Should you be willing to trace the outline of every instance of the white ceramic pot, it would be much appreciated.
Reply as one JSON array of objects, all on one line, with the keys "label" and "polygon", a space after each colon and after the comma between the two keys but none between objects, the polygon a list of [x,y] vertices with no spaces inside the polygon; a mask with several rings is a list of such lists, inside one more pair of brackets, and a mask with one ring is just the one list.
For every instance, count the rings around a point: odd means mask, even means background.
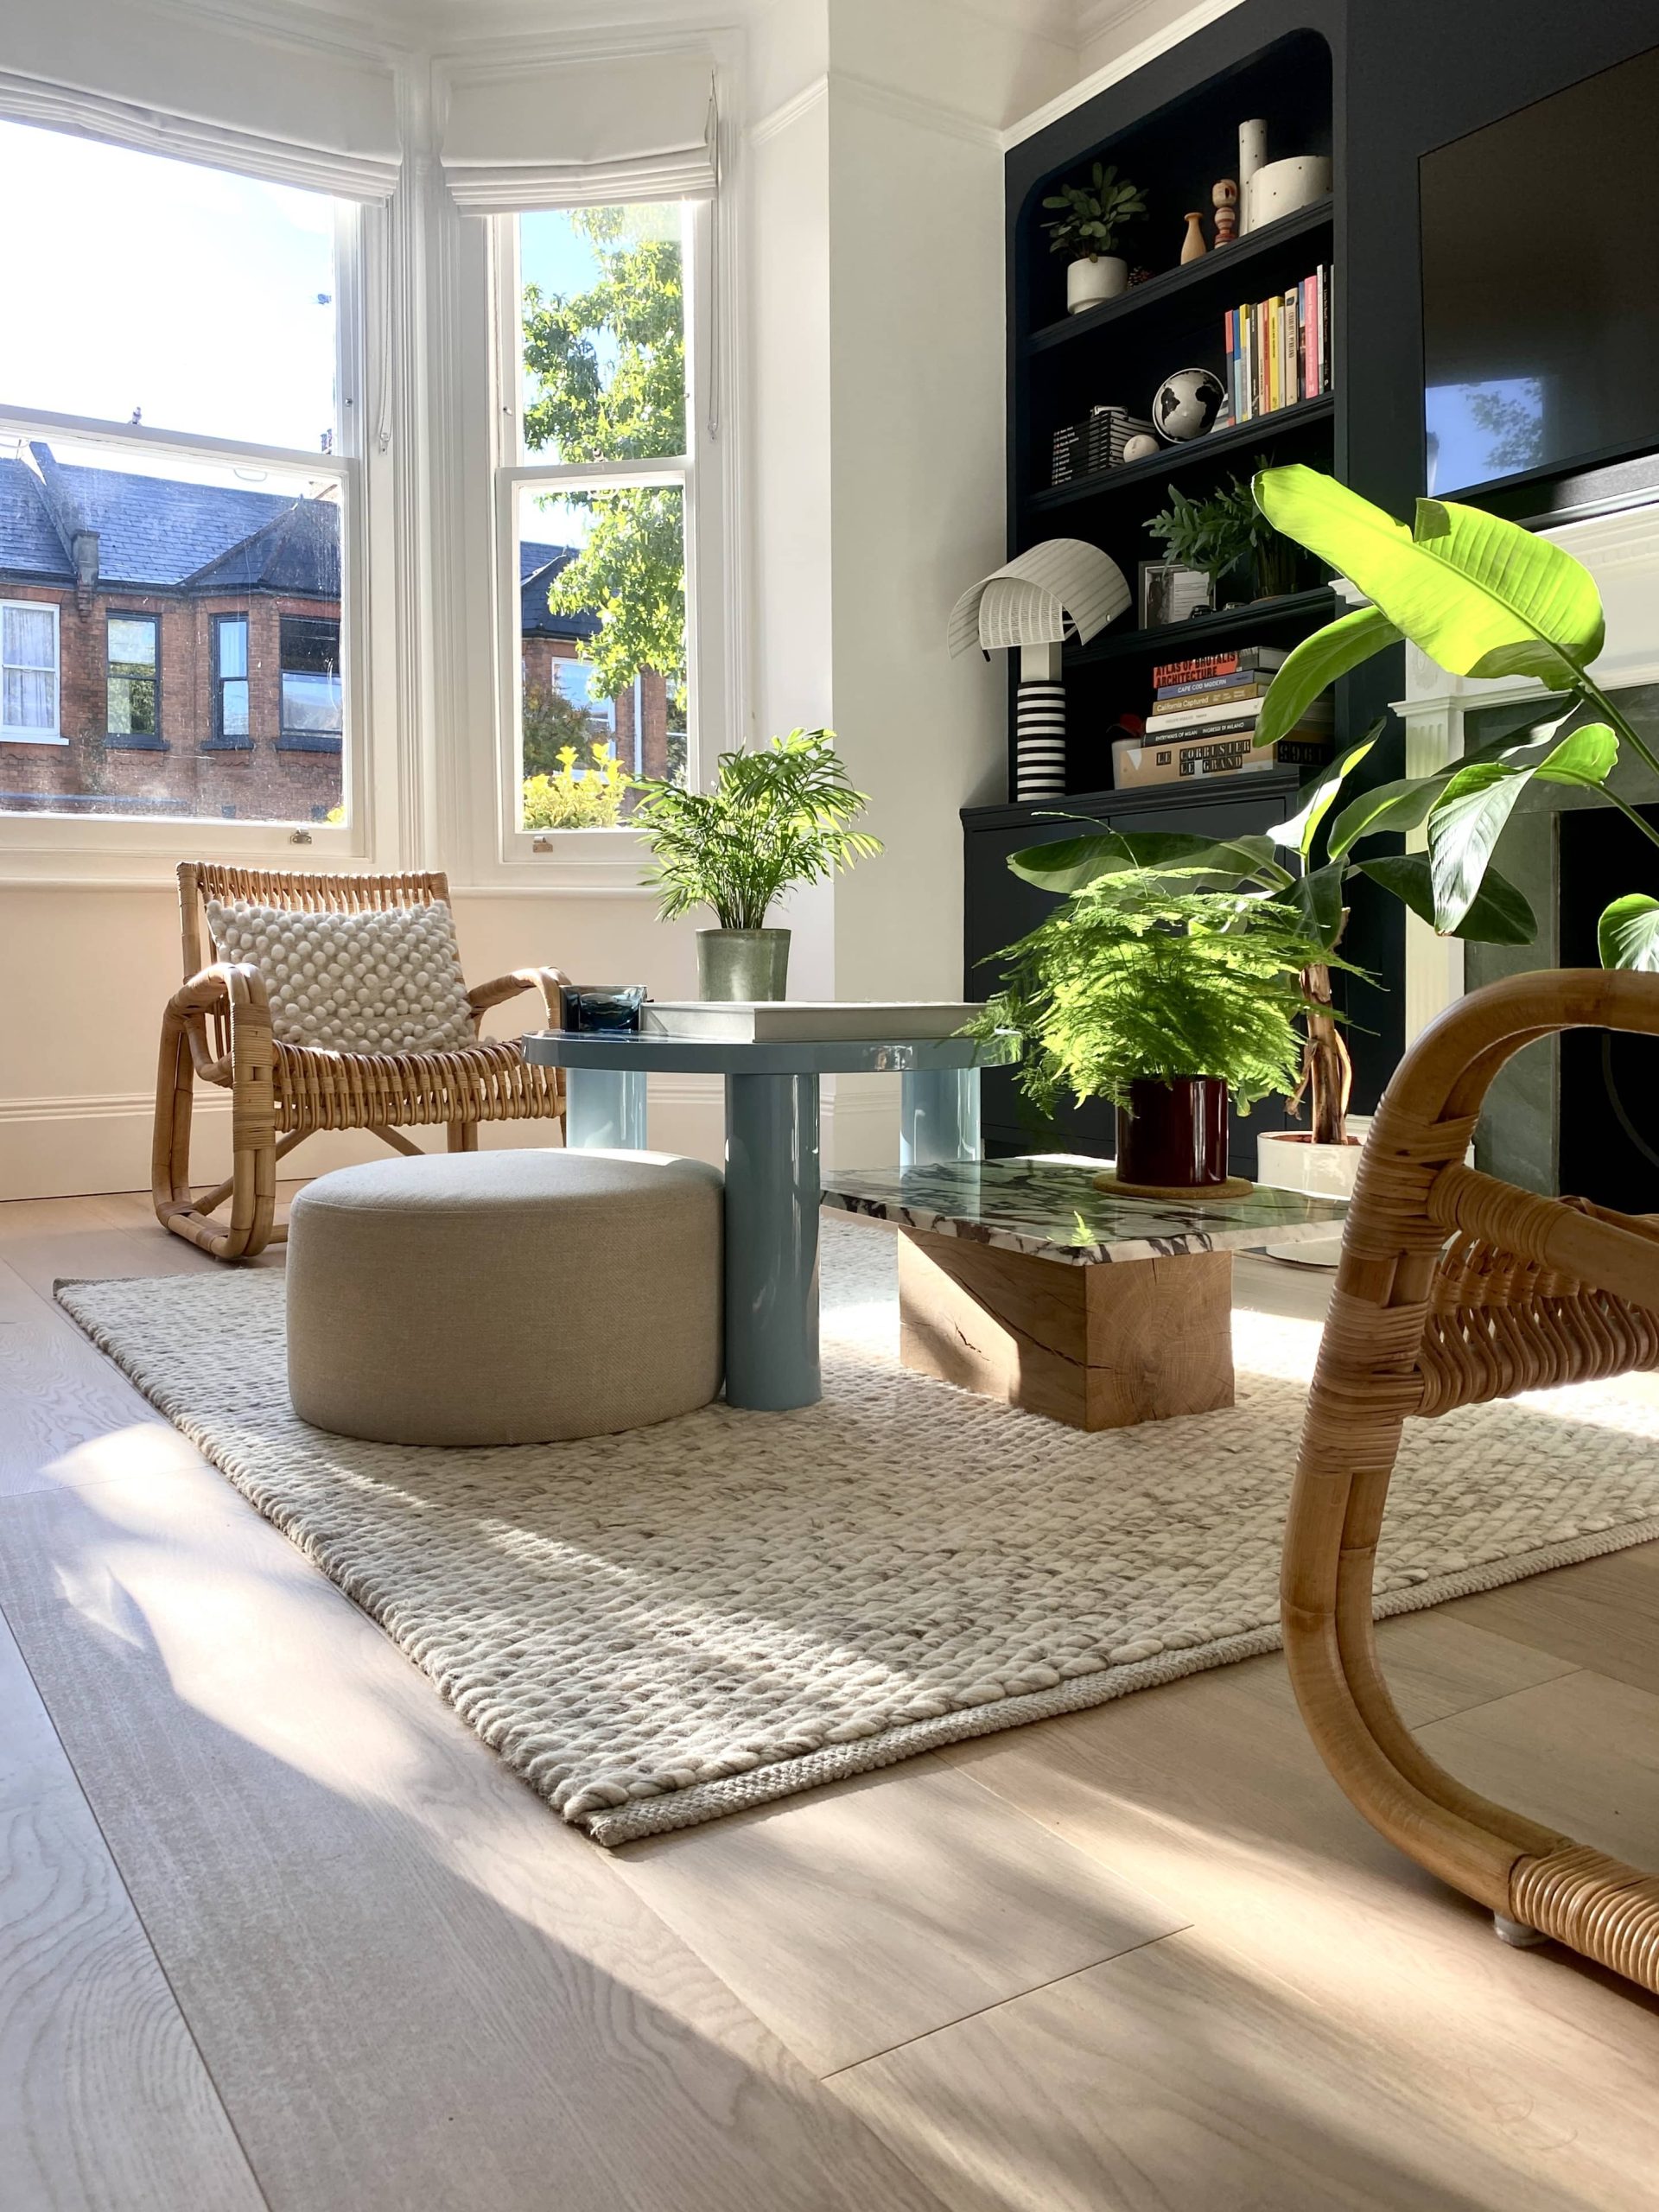
[{"label": "white ceramic pot", "polygon": [[1331,193],[1333,170],[1329,156],[1302,156],[1276,161],[1257,169],[1243,188],[1249,216],[1247,227],[1251,232],[1309,206]]},{"label": "white ceramic pot", "polygon": [[1067,270],[1067,313],[1074,314],[1124,294],[1128,285],[1128,264],[1122,257],[1103,256],[1095,258],[1082,257],[1071,263]]},{"label": "white ceramic pot", "polygon": [[[1343,1145],[1315,1144],[1305,1132],[1281,1131],[1264,1134],[1258,1138],[1256,1179],[1259,1185],[1339,1199],[1351,1198],[1370,1121],[1369,1116],[1351,1115],[1346,1121],[1350,1141]],[[1334,1268],[1340,1255],[1340,1237],[1267,1247],[1270,1257],[1316,1268]]]}]

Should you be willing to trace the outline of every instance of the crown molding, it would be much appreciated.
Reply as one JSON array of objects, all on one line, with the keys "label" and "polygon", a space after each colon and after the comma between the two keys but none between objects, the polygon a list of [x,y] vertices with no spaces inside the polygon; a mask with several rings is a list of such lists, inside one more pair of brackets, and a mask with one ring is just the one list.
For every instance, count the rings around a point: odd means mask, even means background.
[{"label": "crown molding", "polygon": [[1160,55],[1200,32],[1240,3],[1240,0],[1197,0],[1173,21],[1160,20],[1169,0],[1131,0],[1131,5],[1097,5],[1083,12],[1098,19],[1085,36],[1095,37],[1117,24],[1131,26],[1141,19],[1152,25],[1139,41],[1112,60],[1004,130],[999,137],[1004,151],[1032,137],[1103,92],[1135,73]]},{"label": "crown molding", "polygon": [[758,146],[787,130],[827,99],[830,82],[828,74],[820,74],[775,108],[750,125],[746,134],[750,146]]},{"label": "crown molding", "polygon": [[997,125],[947,105],[852,72],[831,68],[829,83],[835,89],[845,92],[864,106],[924,129],[992,148],[1001,147],[1002,133]]},{"label": "crown molding", "polygon": [[422,52],[422,40],[410,35],[409,27],[377,11],[341,10],[308,4],[308,0],[141,0],[145,11],[188,23],[229,27],[271,41],[396,68],[406,67]]}]

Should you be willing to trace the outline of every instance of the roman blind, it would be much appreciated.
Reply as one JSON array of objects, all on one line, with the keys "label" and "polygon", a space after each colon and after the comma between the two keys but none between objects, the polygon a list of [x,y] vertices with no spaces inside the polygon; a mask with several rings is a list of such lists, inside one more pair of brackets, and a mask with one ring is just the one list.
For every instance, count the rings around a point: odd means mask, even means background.
[{"label": "roman blind", "polygon": [[[217,92],[204,84],[199,96],[181,72],[156,87],[167,105],[150,105],[0,70],[0,118],[98,138],[144,151],[366,202],[385,202],[397,186],[400,164],[395,82],[391,73],[362,65],[319,70],[255,49],[239,76],[228,73]],[[137,71],[121,80],[133,87]]]},{"label": "roman blind", "polygon": [[451,76],[442,136],[442,164],[447,184],[457,204],[470,213],[490,214],[596,204],[709,198],[715,190],[717,131],[712,59],[707,53],[687,52],[550,62]]}]

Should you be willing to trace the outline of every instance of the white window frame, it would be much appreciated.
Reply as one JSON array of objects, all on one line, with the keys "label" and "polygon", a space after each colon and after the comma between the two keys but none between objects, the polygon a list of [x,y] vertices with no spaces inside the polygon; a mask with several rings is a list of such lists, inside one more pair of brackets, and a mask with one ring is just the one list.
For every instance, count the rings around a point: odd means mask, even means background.
[{"label": "white window frame", "polygon": [[179,860],[200,846],[228,861],[325,868],[365,859],[375,852],[375,760],[392,739],[371,723],[371,701],[377,690],[396,691],[396,682],[371,685],[370,535],[390,501],[390,463],[370,420],[369,392],[387,390],[389,333],[366,314],[366,303],[389,281],[387,220],[380,210],[335,197],[335,269],[337,425],[334,449],[326,454],[0,404],[0,435],[63,440],[168,461],[194,459],[297,470],[339,480],[342,523],[340,618],[346,738],[341,757],[346,819],[342,824],[248,822],[211,816],[130,817],[85,814],[0,813],[0,881],[157,883],[169,880]]},{"label": "white window frame", "polygon": [[[0,745],[67,746],[68,739],[61,734],[61,702],[62,681],[60,611],[54,601],[0,597]],[[8,724],[3,720],[3,675],[8,664],[3,661],[3,613],[14,608],[36,613],[46,612],[52,617],[54,699],[53,723],[50,731]]]},{"label": "white window frame", "polygon": [[518,559],[520,493],[525,486],[596,491],[662,486],[681,487],[686,572],[687,777],[695,788],[702,774],[702,734],[732,722],[731,568],[722,551],[732,541],[734,483],[727,393],[721,393],[720,448],[708,437],[711,392],[729,383],[716,369],[733,357],[726,303],[710,297],[715,230],[725,212],[713,202],[686,202],[684,275],[687,451],[675,456],[608,463],[526,462],[521,450],[521,296],[516,215],[488,218],[492,319],[493,617],[496,679],[494,787],[497,877],[531,887],[647,894],[639,883],[644,842],[627,824],[538,833],[519,828],[523,645]]}]

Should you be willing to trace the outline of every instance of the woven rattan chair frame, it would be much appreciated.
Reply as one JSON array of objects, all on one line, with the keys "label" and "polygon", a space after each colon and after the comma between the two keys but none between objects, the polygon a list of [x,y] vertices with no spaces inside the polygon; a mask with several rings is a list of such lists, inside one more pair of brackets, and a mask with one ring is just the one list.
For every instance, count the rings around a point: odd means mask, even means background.
[{"label": "woven rattan chair frame", "polygon": [[1511,1941],[1547,1934],[1648,1988],[1659,1992],[1659,1881],[1465,1789],[1426,1755],[1399,1717],[1380,1671],[1373,1629],[1373,1565],[1404,1421],[1531,1389],[1659,1365],[1659,1228],[1577,1200],[1546,1200],[1466,1167],[1465,1154],[1489,1084],[1523,1044],[1573,1026],[1659,1034],[1659,976],[1566,969],[1513,978],[1469,995],[1427,1030],[1401,1065],[1375,1118],[1361,1162],[1306,1418],[1282,1562],[1283,1624],[1288,1664],[1305,1722],[1333,1776],[1370,1823],[1421,1864],[1491,1910]]},{"label": "woven rattan chair frame", "polygon": [[[444,1126],[450,1151],[475,1149],[483,1122],[564,1120],[563,1078],[558,1071],[529,1066],[518,1039],[481,1039],[470,1048],[415,1054],[340,1054],[276,1041],[264,984],[252,965],[203,960],[207,899],[241,899],[305,912],[391,910],[448,899],[443,874],[312,875],[186,862],[178,867],[184,982],[168,1003],[162,1022],[152,1161],[154,1204],[163,1224],[219,1259],[251,1258],[287,1234],[274,1223],[276,1163],[319,1130],[367,1130],[399,1154],[421,1149],[401,1132],[409,1127]],[[232,1175],[213,1188],[194,1192],[188,1177],[196,1079],[231,1092]],[[549,1024],[559,1025],[559,970],[527,967],[469,990],[475,1030],[487,1009],[524,992],[537,992]]]}]

